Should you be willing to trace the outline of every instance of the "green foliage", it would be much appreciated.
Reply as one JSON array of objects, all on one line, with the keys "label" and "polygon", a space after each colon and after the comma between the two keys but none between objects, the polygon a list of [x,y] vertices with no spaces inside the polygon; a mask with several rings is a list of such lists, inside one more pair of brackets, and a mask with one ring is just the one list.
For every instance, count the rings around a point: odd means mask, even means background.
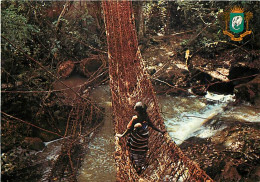
[{"label": "green foliage", "polygon": [[[90,15],[85,7],[81,7],[81,11],[75,9],[66,16],[62,16],[57,26],[59,16],[63,8],[64,2],[27,1],[5,1],[2,5],[2,36],[8,39],[16,46],[20,48],[28,55],[33,57],[52,72],[56,72],[56,67],[59,62],[69,60],[78,61],[87,57],[92,53],[96,53],[89,47],[95,47],[101,50],[104,45],[104,33],[101,37],[99,30],[96,29],[94,18]],[[7,82],[24,81],[24,79],[30,77],[30,81],[35,77],[31,75],[32,72],[37,73],[31,70],[36,69],[36,65],[25,57],[22,53],[15,48],[6,40],[2,39],[2,68],[5,70],[2,75],[2,82]]]},{"label": "green foliage", "polygon": [[[32,36],[34,34],[39,32],[40,31],[38,27],[34,25],[28,23],[28,18],[21,14],[18,13],[21,9],[21,7],[17,8],[12,4],[7,8],[2,10],[2,36],[6,37],[8,39],[15,44],[22,48],[27,54],[31,54],[30,49],[30,48],[27,43],[31,41],[33,41]],[[7,41],[2,47],[3,50],[10,50],[10,49],[15,53],[17,53],[10,45]]]},{"label": "green foliage", "polygon": [[[55,120],[62,124],[67,121],[66,114],[70,109],[63,107],[61,103],[53,103],[59,99],[53,95],[46,105],[46,97],[50,98],[46,92],[38,93],[11,93],[18,91],[45,91],[50,89],[54,80],[48,73],[27,57],[30,56],[39,62],[51,72],[55,74],[58,63],[70,59],[73,61],[78,61],[89,56],[93,51],[89,46],[101,48],[105,45],[103,38],[96,29],[95,20],[88,12],[86,8],[81,11],[74,9],[67,17],[66,13],[60,20],[58,25],[58,18],[66,2],[42,1],[4,1],[1,6],[2,22],[2,36],[8,39],[11,43],[20,48],[22,52],[12,46],[9,42],[2,38],[2,60],[1,64],[2,68],[2,90],[11,92],[2,94],[2,111],[21,119],[50,130],[54,130]],[[32,127],[6,117],[2,122],[3,130],[6,134],[3,139],[5,149],[10,149],[14,145],[18,145],[24,136],[37,136],[36,130]],[[53,113],[59,110],[61,114],[57,116]],[[10,141],[13,136],[14,140]],[[28,55],[26,57],[23,53]],[[52,103],[52,106],[48,105]]]},{"label": "green foliage", "polygon": [[144,10],[145,22],[144,22],[147,28],[147,33],[153,34],[164,33],[164,27],[166,16],[166,8],[168,3],[165,1],[159,0],[161,1],[156,1],[146,2],[144,5]]},{"label": "green foliage", "polygon": [[182,48],[178,52],[184,53],[188,48],[193,53],[200,52],[204,55],[210,54],[230,47],[230,45],[222,42],[229,42],[229,37],[223,34],[223,29],[225,28],[225,24],[223,16],[223,12],[225,12],[236,5],[238,5],[245,8],[245,11],[249,11],[253,13],[253,18],[250,22],[253,32],[252,36],[248,36],[241,42],[238,44],[243,44],[248,41],[247,46],[258,48],[259,44],[259,36],[257,36],[260,28],[258,12],[259,12],[259,2],[245,1],[240,2],[234,1],[167,1],[152,1],[144,3],[146,34],[156,35],[161,34],[191,31],[193,38],[182,40],[181,44]]},{"label": "green foliage", "polygon": [[[51,51],[53,55],[57,53],[60,57],[61,55],[60,59],[66,59],[79,60],[88,57],[88,56],[91,52],[88,47],[78,41],[82,41],[82,38],[85,44],[100,47],[102,46],[101,40],[98,37],[89,27],[93,26],[94,20],[88,13],[86,9],[83,14],[79,14],[77,19],[70,20],[63,18],[61,18],[59,24],[60,24],[59,31],[57,35],[54,39],[54,43]],[[53,27],[57,27],[57,25],[58,21],[53,21],[55,22],[52,22]]]},{"label": "green foliage", "polygon": [[[184,52],[187,48],[193,52],[200,52],[204,56],[212,55],[217,52],[224,49],[228,48],[232,44],[227,44],[223,42],[230,42],[229,38],[222,33],[225,27],[224,17],[222,13],[227,11],[231,8],[236,5],[240,5],[240,6],[245,8],[245,11],[249,11],[253,12],[259,8],[259,2],[240,2],[238,3],[233,1],[229,2],[216,2],[212,1],[204,2],[198,2],[185,1],[181,2],[178,2],[178,9],[183,13],[182,18],[182,26],[186,29],[194,29],[194,36],[196,36],[194,40],[183,40],[181,45],[183,46],[181,52]],[[243,44],[251,38],[248,36],[241,42],[238,44]],[[255,43],[254,39],[250,39],[251,45]],[[258,25],[252,21],[250,23],[254,24],[254,27],[257,27]]]}]

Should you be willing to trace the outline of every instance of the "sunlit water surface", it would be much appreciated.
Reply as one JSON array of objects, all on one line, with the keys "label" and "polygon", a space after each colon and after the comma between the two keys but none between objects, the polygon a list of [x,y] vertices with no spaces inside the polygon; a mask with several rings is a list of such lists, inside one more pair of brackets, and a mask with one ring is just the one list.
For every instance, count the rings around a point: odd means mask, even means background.
[{"label": "sunlit water surface", "polygon": [[[163,95],[157,96],[163,118],[164,118],[167,129],[170,135],[177,144],[181,144],[185,140],[193,136],[204,138],[213,136],[216,132],[225,128],[225,123],[231,120],[236,120],[248,122],[260,122],[260,112],[257,108],[248,106],[230,107],[233,109],[225,109],[228,103],[233,101],[233,95],[218,95],[209,93],[204,97],[199,98],[192,96],[187,97],[167,96]],[[88,151],[79,173],[78,179],[80,182],[91,181],[99,182],[108,181],[115,181],[116,174],[114,156],[113,158],[114,150],[114,135],[112,119],[111,96],[110,98],[109,86],[104,85],[94,89],[91,94],[91,97],[105,109],[106,114],[104,124],[94,139],[90,142]],[[220,127],[213,127],[210,123],[216,122],[218,118],[225,121]]]},{"label": "sunlit water surface", "polygon": [[[227,109],[225,109],[229,103],[234,101],[233,95],[220,95],[211,93],[207,93],[205,97],[200,98],[192,96],[188,97],[157,96],[158,98],[162,114],[164,118],[167,129],[170,135],[177,144],[180,144],[187,139],[193,136],[203,138],[207,138],[213,136],[218,131],[224,129],[229,121],[260,122],[260,108],[252,107],[245,105],[234,107],[230,107]],[[223,121],[219,127],[215,127],[215,125],[219,120]]]}]

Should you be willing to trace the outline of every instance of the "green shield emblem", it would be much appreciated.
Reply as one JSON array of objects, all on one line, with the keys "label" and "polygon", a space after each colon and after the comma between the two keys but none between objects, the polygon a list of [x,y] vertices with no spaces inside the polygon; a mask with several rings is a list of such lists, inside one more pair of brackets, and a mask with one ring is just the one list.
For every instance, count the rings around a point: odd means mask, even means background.
[{"label": "green shield emblem", "polygon": [[235,33],[239,33],[243,31],[244,29],[244,13],[230,13],[230,31]]}]

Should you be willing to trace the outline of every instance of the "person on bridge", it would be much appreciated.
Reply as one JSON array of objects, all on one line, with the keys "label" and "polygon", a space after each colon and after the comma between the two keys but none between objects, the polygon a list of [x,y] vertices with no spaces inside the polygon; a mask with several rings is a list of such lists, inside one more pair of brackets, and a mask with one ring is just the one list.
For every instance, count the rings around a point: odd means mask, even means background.
[{"label": "person on bridge", "polygon": [[122,134],[116,134],[116,137],[120,138],[123,137],[129,133],[130,133],[127,143],[128,149],[130,152],[130,158],[137,172],[137,173],[141,173],[142,170],[145,169],[146,163],[146,154],[148,150],[148,144],[149,132],[148,128],[149,126],[153,129],[164,134],[166,131],[158,129],[150,120],[146,110],[147,110],[147,106],[141,102],[137,102],[134,107],[134,109],[137,113],[137,115],[133,116],[130,122],[128,123],[126,131]]}]

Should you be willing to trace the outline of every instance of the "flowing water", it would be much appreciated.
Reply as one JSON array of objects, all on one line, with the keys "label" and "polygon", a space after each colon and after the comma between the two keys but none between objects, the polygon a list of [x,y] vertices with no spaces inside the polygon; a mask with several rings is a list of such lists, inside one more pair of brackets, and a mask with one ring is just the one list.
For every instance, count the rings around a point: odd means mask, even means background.
[{"label": "flowing water", "polygon": [[220,128],[216,129],[208,125],[204,126],[208,122],[219,116],[224,110],[228,103],[234,100],[232,95],[219,95],[208,93],[205,97],[201,98],[195,97],[196,96],[184,97],[158,96],[158,98],[161,110],[169,134],[177,144],[180,144],[187,139],[194,136],[205,138],[209,137],[215,134],[219,130],[223,129],[225,127],[223,126]]},{"label": "flowing water", "polygon": [[[88,150],[79,172],[78,179],[79,182],[109,182],[115,181],[116,177],[114,154],[115,147],[114,144],[114,135],[112,115],[111,99],[110,95],[109,86],[101,86],[91,90],[89,97],[99,105],[105,109],[104,125],[100,127],[99,131],[93,139],[89,144]],[[89,80],[86,78],[75,74],[66,79],[62,80],[65,84],[72,88],[75,91],[81,94],[84,92],[88,93],[91,88],[87,88],[88,91],[84,90],[84,84]],[[75,99],[76,97],[75,93],[68,89],[62,84],[56,81],[54,85],[53,83],[54,90],[64,90],[63,93],[69,101]],[[53,154],[51,157],[55,157]],[[45,144],[48,145],[49,143]]]},{"label": "flowing water", "polygon": [[[207,138],[213,136],[216,132],[225,128],[228,121],[255,122],[260,122],[260,109],[256,107],[252,107],[248,105],[244,105],[235,107],[230,107],[226,109],[229,103],[234,101],[233,95],[220,95],[211,93],[207,93],[206,97],[200,98],[192,96],[188,97],[180,97],[162,96],[158,96],[160,106],[162,115],[165,121],[166,127],[169,134],[177,144],[180,144],[187,139],[193,136],[203,138]],[[221,120],[223,122],[220,124],[216,124]]]},{"label": "flowing water", "polygon": [[96,88],[92,91],[90,95],[92,99],[105,109],[105,113],[104,124],[100,129],[98,133],[90,143],[89,145],[89,149],[86,154],[85,159],[79,172],[78,181],[81,182],[86,182],[90,181],[97,182],[111,182],[116,181],[116,176],[114,156],[115,147],[114,142],[114,135],[112,115],[111,99],[109,90],[109,86],[103,86]]},{"label": "flowing water", "polygon": [[[225,124],[231,120],[249,122],[260,122],[260,109],[246,105],[235,107],[230,107],[226,109],[228,103],[233,101],[233,95],[218,95],[209,93],[204,97],[196,97],[192,96],[186,97],[168,96],[162,95],[158,96],[158,99],[162,115],[165,121],[166,127],[170,135],[177,144],[181,144],[182,142],[190,137],[195,136],[205,138],[213,136],[216,132],[225,128]],[[115,148],[114,143],[114,129],[113,131],[111,100],[109,86],[103,85],[91,91],[90,96],[96,103],[105,108],[106,115],[104,119],[104,124],[89,145],[89,149],[82,163],[82,166],[78,174],[78,181],[83,182],[92,182],[115,181],[116,174],[114,156],[113,157]],[[83,79],[79,81],[80,77],[75,77],[71,80],[75,83],[81,83],[85,80]],[[220,118],[223,122],[217,128],[215,124]]]}]

